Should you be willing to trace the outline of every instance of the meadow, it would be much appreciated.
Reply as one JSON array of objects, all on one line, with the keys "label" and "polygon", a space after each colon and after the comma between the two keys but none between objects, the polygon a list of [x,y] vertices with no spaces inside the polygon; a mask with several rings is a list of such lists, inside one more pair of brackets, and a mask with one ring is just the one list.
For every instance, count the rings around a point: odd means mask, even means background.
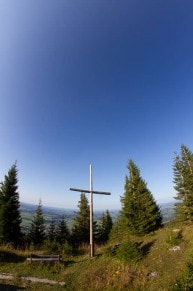
[{"label": "meadow", "polygon": [[[0,246],[0,274],[12,274],[14,279],[10,281],[4,280],[0,280],[1,284],[12,285],[25,289],[36,290],[117,290],[147,291],[180,290],[192,290],[193,276],[190,266],[193,261],[193,237],[192,226],[168,223],[161,229],[149,235],[138,237],[131,237],[130,239],[136,242],[141,253],[141,259],[137,261],[127,260],[122,261],[117,256],[111,255],[109,251],[116,242],[111,242],[104,246],[95,246],[95,257],[90,259],[89,254],[88,246],[83,246],[79,251],[79,253],[67,255],[66,253],[61,254],[61,261],[54,264],[46,263],[28,263],[26,259],[31,250],[13,250],[8,246]],[[20,279],[24,277],[33,277],[54,280],[56,285],[41,283],[34,283]]]}]

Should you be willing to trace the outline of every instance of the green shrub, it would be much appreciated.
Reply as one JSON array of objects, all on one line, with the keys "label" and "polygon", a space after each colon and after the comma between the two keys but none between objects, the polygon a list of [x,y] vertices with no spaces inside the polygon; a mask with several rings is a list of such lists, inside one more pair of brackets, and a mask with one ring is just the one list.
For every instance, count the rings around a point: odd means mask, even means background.
[{"label": "green shrub", "polygon": [[116,255],[116,251],[115,246],[109,246],[105,248],[104,251],[104,255],[108,257],[112,257]]},{"label": "green shrub", "polygon": [[69,244],[66,242],[62,245],[61,246],[60,251],[61,249],[61,254],[64,256],[69,256],[70,254],[70,256],[74,254],[73,247]]},{"label": "green shrub", "polygon": [[182,232],[182,230],[174,231],[175,230],[170,230],[170,232],[169,230],[167,234],[166,243],[170,246],[174,246],[179,245],[182,241],[183,237]]},{"label": "green shrub", "polygon": [[58,242],[54,241],[52,241],[46,240],[44,243],[43,249],[46,254],[60,254],[60,244]]},{"label": "green shrub", "polygon": [[116,253],[116,257],[120,260],[124,262],[135,262],[139,261],[142,257],[141,253],[136,244],[137,243],[131,242],[133,241],[129,241],[127,242],[122,244],[117,248]]},{"label": "green shrub", "polygon": [[185,290],[189,291],[193,290],[193,262],[191,263],[190,263],[180,279],[177,281],[173,290]]},{"label": "green shrub", "polygon": [[55,241],[51,241],[47,240],[44,243],[44,247],[43,249],[46,254],[58,254],[64,256],[74,255],[73,254],[73,249],[71,245],[70,245],[66,242],[63,244],[61,244]]}]

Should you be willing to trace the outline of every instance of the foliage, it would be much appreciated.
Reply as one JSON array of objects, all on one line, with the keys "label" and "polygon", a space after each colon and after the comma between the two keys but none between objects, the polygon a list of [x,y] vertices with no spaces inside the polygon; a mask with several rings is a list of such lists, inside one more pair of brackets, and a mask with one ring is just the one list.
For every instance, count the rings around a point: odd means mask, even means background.
[{"label": "foliage", "polygon": [[56,227],[54,220],[52,218],[50,225],[48,229],[48,233],[45,241],[44,242],[43,248],[46,253],[50,254],[54,253],[59,254],[67,254],[72,253],[72,247],[68,244],[69,238],[70,240],[70,235],[65,218],[63,216]]},{"label": "foliage", "polygon": [[113,226],[110,232],[109,237],[110,242],[119,243],[127,240],[131,237],[130,236],[128,229],[127,222],[127,218],[125,216],[121,215],[120,214],[113,224]]},{"label": "foliage", "polygon": [[123,243],[119,243],[112,246],[112,245],[107,247],[104,251],[104,255],[108,257],[114,257],[118,258],[121,262],[129,263],[130,262],[138,262],[142,257],[142,253],[138,246],[139,245],[135,242],[130,240],[128,240]]},{"label": "foliage", "polygon": [[58,226],[56,230],[56,241],[60,243],[61,244],[63,244],[69,241],[70,235],[69,230],[67,226],[67,223],[64,217],[63,216],[59,222]]},{"label": "foliage", "polygon": [[21,228],[21,218],[19,209],[20,205],[19,200],[19,196],[17,182],[18,184],[17,175],[18,171],[15,163],[10,169],[8,172],[8,175],[5,175],[5,178],[3,183],[1,183],[0,192],[0,238],[1,242],[6,243],[11,243],[15,248],[21,241],[21,235],[22,237]]},{"label": "foliage", "polygon": [[80,200],[78,204],[79,211],[76,213],[76,217],[74,219],[74,223],[72,229],[72,239],[74,244],[77,245],[81,244],[82,243],[87,243],[89,242],[90,224],[90,211],[88,201],[84,193],[81,193],[80,198]]},{"label": "foliage", "polygon": [[54,242],[56,238],[56,228],[55,221],[52,219],[54,218],[52,218],[49,226],[47,236],[47,240],[50,242]]},{"label": "foliage", "polygon": [[50,242],[49,240],[45,240],[44,242],[43,249],[44,253],[52,255],[55,254],[61,255],[63,257],[70,256],[74,255],[74,250],[72,246],[66,242],[63,244],[61,244],[56,241],[54,241]]},{"label": "foliage", "polygon": [[136,243],[131,241],[128,241],[124,243],[120,245],[121,246],[117,248],[116,253],[116,257],[120,260],[127,263],[132,262],[138,262],[142,257],[142,256],[139,249],[138,248]]},{"label": "foliage", "polygon": [[122,209],[121,213],[122,219],[127,226],[130,233],[140,235],[152,232],[161,227],[162,223],[162,218],[160,210],[155,201],[151,193],[148,189],[144,180],[141,178],[139,170],[132,160],[130,160],[128,166],[129,173],[129,177],[126,175],[125,188],[125,192],[123,197],[121,197]]},{"label": "foliage", "polygon": [[114,248],[114,246],[109,246],[105,248],[103,253],[105,257],[106,256],[109,257],[113,257],[114,256],[115,258],[116,252]]},{"label": "foliage", "polygon": [[180,229],[176,231],[172,230],[169,230],[167,233],[166,243],[170,246],[174,246],[179,245],[182,241],[183,237],[182,232],[182,230]]},{"label": "foliage", "polygon": [[74,250],[73,248],[69,243],[65,242],[65,243],[61,245],[60,250],[60,252],[63,257],[70,256],[74,255]]},{"label": "foliage", "polygon": [[102,213],[99,224],[98,229],[98,237],[97,241],[100,243],[104,243],[108,241],[110,232],[112,228],[113,224],[112,218],[108,210],[105,211],[107,212]]},{"label": "foliage", "polygon": [[176,220],[185,222],[192,222],[193,220],[193,154],[185,145],[181,145],[181,155],[176,155],[174,160],[174,164],[173,168],[174,172],[174,182],[175,186],[174,187],[176,191],[176,195],[174,198],[178,201],[175,205]]},{"label": "foliage", "polygon": [[39,201],[39,205],[38,205],[32,222],[30,231],[29,236],[30,242],[35,246],[33,247],[39,248],[42,246],[45,239],[45,228],[43,214],[41,201]]},{"label": "foliage", "polygon": [[189,263],[187,267],[183,273],[180,279],[178,279],[173,290],[177,290],[179,291],[183,290],[192,291],[193,289],[193,262],[192,262],[190,263]]},{"label": "foliage", "polygon": [[44,239],[43,248],[44,252],[47,254],[59,254],[62,252],[60,251],[61,245],[59,243],[54,240],[55,241],[51,241],[47,239],[45,241]]}]

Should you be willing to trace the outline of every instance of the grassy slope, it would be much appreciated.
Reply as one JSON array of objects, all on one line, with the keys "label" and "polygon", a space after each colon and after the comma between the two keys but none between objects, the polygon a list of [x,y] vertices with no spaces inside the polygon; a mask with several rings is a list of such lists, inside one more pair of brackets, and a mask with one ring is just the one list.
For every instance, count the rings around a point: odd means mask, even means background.
[{"label": "grassy slope", "polygon": [[[180,243],[181,251],[169,252],[171,245],[169,241],[172,229],[177,227],[168,226],[156,232],[153,236],[142,237],[138,239],[139,243],[143,246],[144,254],[142,261],[137,264],[124,264],[114,258],[103,255],[104,248],[97,249],[95,258],[91,259],[86,255],[74,257],[69,257],[63,258],[63,261],[54,265],[44,264],[30,264],[25,261],[27,253],[17,251],[13,253],[7,249],[0,248],[0,273],[10,273],[14,274],[16,279],[15,284],[23,285],[19,281],[19,276],[32,276],[40,278],[47,278],[55,280],[59,282],[63,281],[66,282],[66,287],[57,287],[57,290],[106,290],[142,290],[147,291],[168,290],[173,290],[178,279],[181,275],[187,264],[191,259],[191,255],[193,248],[193,236],[192,227],[188,226],[183,226],[183,238]],[[39,284],[31,285],[32,290],[42,290],[42,286]],[[43,290],[56,290],[56,286],[52,286],[44,285]],[[155,271],[157,276],[149,279],[147,275]]]}]

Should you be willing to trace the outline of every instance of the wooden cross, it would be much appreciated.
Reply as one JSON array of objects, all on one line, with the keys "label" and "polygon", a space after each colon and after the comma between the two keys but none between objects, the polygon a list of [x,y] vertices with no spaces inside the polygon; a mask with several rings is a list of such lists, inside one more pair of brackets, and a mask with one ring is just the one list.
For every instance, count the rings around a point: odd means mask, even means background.
[{"label": "wooden cross", "polygon": [[94,191],[93,189],[92,172],[92,165],[90,165],[90,190],[86,190],[74,188],[70,188],[71,191],[75,191],[83,193],[90,193],[90,257],[92,257],[94,256],[94,252],[93,235],[93,194],[100,194],[107,195],[111,195],[111,193],[110,192]]}]

